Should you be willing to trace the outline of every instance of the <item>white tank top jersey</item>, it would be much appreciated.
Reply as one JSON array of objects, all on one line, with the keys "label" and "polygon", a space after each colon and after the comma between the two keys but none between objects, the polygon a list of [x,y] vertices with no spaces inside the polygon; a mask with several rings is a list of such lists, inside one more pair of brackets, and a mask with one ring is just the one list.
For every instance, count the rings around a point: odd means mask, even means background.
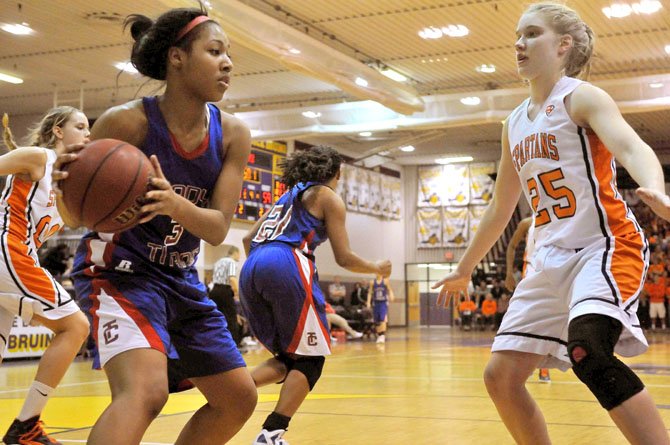
[{"label": "white tank top jersey", "polygon": [[570,119],[563,100],[584,81],[564,76],[556,84],[534,121],[527,116],[530,99],[526,100],[511,113],[508,119],[508,136],[513,164],[519,176],[524,193],[534,213],[534,250],[550,244],[569,249],[581,249],[604,237],[621,237],[637,233],[642,237],[641,229],[616,187],[616,170],[614,158],[592,130],[580,127]]},{"label": "white tank top jersey", "polygon": [[25,181],[12,174],[7,177],[6,185],[2,193],[2,200],[0,206],[0,222],[2,229],[2,242],[5,255],[9,251],[17,252],[30,255],[38,263],[37,250],[46,240],[57,233],[63,227],[63,221],[57,209],[55,193],[52,188],[51,181],[52,168],[57,156],[54,150],[44,149],[47,155],[47,159],[44,176],[38,182]]}]

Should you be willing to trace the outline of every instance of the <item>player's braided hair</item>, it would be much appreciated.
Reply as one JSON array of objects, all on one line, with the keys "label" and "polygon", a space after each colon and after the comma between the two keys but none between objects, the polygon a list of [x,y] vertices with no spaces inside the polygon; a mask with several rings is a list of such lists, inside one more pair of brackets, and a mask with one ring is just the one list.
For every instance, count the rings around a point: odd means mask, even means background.
[{"label": "player's braided hair", "polygon": [[283,162],[282,166],[284,170],[283,181],[289,188],[301,182],[325,182],[333,178],[339,172],[342,161],[341,155],[334,149],[328,146],[321,145],[317,145],[304,150],[297,150],[292,154]]},{"label": "player's braided hair", "polygon": [[168,49],[175,46],[189,52],[192,44],[204,27],[217,22],[208,21],[198,25],[190,32],[180,39],[177,38],[179,33],[190,21],[199,16],[208,16],[207,11],[201,3],[199,8],[181,8],[173,9],[159,16],[155,22],[150,18],[139,14],[134,14],[127,16],[124,22],[124,29],[129,27],[134,42],[131,54],[131,63],[142,75],[158,80],[165,80],[167,72]]}]

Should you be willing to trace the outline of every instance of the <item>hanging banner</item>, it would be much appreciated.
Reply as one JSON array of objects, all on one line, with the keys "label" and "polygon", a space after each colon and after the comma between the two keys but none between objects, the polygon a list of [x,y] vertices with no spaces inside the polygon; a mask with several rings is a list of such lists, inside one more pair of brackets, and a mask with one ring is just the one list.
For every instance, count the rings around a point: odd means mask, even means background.
[{"label": "hanging banner", "polygon": [[464,207],[445,207],[443,210],[443,247],[460,248],[467,246],[469,238],[469,224],[468,226],[469,215],[468,208]]},{"label": "hanging banner", "polygon": [[381,181],[382,176],[379,172],[369,171],[368,174],[368,178],[370,194],[369,207],[370,213],[374,215],[381,215],[382,213]]},{"label": "hanging banner", "polygon": [[345,202],[347,209],[357,211],[358,209],[358,193],[359,189],[357,179],[357,168],[348,164],[344,164],[342,168],[342,179],[344,183],[345,193]]},{"label": "hanging banner", "polygon": [[472,240],[479,227],[480,222],[483,215],[487,207],[488,206],[469,206],[469,240]]},{"label": "hanging banner", "polygon": [[444,165],[443,171],[444,185],[442,195],[442,201],[444,206],[467,206],[470,202],[470,192],[469,171],[468,164],[462,163]]},{"label": "hanging banner", "polygon": [[441,239],[442,232],[441,225],[441,209],[423,208],[417,209],[418,247],[421,248],[432,248],[441,247],[442,244]]},{"label": "hanging banner", "polygon": [[444,187],[443,182],[443,166],[423,166],[418,168],[418,196],[417,205],[420,207],[439,207],[443,205],[442,200],[442,192]]},{"label": "hanging banner", "polygon": [[362,213],[370,213],[370,192],[369,175],[369,171],[362,168],[358,168],[356,173],[359,190],[358,197],[358,211]]},{"label": "hanging banner", "polygon": [[490,175],[495,173],[495,163],[492,162],[488,163],[471,163],[469,167],[470,171],[470,204],[478,205],[487,204],[491,201],[493,194],[494,186],[494,182]]}]

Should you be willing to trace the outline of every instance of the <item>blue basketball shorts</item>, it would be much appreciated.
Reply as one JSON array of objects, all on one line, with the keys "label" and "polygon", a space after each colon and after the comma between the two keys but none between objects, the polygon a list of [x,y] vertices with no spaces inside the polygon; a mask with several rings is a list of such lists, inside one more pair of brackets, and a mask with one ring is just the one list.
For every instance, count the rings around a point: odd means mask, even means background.
[{"label": "blue basketball shorts", "polygon": [[184,378],[207,376],[246,366],[244,361],[227,327],[226,320],[213,301],[208,298],[205,288],[194,271],[182,276],[170,276],[158,272],[154,275],[101,272],[92,277],[81,274],[76,275],[74,282],[79,304],[84,313],[88,316],[97,347],[94,367],[99,368],[116,355],[132,349],[149,348],[165,353],[169,359],[170,372],[175,371]]},{"label": "blue basketball shorts", "polygon": [[375,301],[373,308],[373,318],[375,323],[381,323],[387,321],[388,307],[388,301]]},{"label": "blue basketball shorts", "polygon": [[244,312],[253,333],[262,344],[274,354],[285,353],[309,356],[322,356],[330,354],[330,336],[326,317],[324,296],[319,286],[314,263],[297,249],[287,244],[276,242],[260,245],[253,250],[243,265],[240,275],[240,298]]}]

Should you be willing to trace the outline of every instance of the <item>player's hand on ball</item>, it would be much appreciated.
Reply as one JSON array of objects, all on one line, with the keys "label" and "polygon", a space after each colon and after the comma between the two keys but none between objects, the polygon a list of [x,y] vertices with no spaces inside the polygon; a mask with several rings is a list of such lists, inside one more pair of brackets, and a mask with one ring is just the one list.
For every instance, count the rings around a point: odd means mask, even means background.
[{"label": "player's hand on ball", "polygon": [[448,307],[453,296],[459,297],[463,293],[469,300],[469,296],[467,288],[470,281],[471,273],[465,273],[461,272],[457,269],[456,271],[450,273],[441,280],[434,284],[431,288],[436,289],[441,287],[436,303],[437,306]]},{"label": "player's hand on ball", "polygon": [[68,178],[68,172],[62,170],[63,166],[77,159],[77,152],[81,151],[85,146],[85,144],[70,144],[72,145],[67,145],[63,151],[58,153],[58,155],[52,170],[52,188],[58,196],[62,196],[62,191],[59,186],[59,181]]},{"label": "player's hand on ball", "polygon": [[150,160],[156,172],[156,176],[150,179],[149,185],[150,189],[145,195],[145,200],[148,202],[142,206],[141,213],[144,215],[139,223],[145,223],[152,219],[157,215],[171,215],[177,207],[179,195],[174,192],[169,181],[165,177],[160,166],[158,159],[155,155],[151,155]]},{"label": "player's hand on ball", "polygon": [[641,188],[636,189],[636,193],[644,203],[650,207],[657,215],[667,221],[670,221],[670,197],[664,193],[660,193],[652,189],[639,187]]}]

